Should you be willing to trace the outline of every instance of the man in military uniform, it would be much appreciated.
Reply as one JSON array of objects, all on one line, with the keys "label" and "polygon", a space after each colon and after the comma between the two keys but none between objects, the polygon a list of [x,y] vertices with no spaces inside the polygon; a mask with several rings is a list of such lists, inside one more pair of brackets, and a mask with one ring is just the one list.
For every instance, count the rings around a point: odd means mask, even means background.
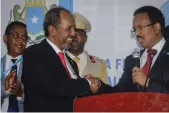
[{"label": "man in military uniform", "polygon": [[95,77],[99,77],[104,83],[109,84],[107,73],[107,70],[105,62],[101,59],[99,58],[88,54],[88,52],[84,50],[85,43],[87,42],[87,32],[90,32],[91,30],[91,25],[89,21],[82,15],[78,13],[74,13],[73,15],[75,19],[75,26],[76,24],[75,30],[77,34],[77,36],[74,40],[70,49],[69,50],[68,55],[77,63],[80,76],[81,78],[82,76],[83,79],[84,75],[90,75]]}]

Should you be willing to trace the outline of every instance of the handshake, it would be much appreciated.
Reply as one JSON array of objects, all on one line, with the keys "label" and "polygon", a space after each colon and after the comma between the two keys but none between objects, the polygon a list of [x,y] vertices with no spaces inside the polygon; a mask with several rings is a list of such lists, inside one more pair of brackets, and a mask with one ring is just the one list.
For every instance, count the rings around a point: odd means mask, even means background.
[{"label": "handshake", "polygon": [[86,78],[90,83],[90,90],[94,93],[95,93],[99,90],[101,86],[101,82],[99,78],[91,76],[92,75],[85,75],[84,78]]}]

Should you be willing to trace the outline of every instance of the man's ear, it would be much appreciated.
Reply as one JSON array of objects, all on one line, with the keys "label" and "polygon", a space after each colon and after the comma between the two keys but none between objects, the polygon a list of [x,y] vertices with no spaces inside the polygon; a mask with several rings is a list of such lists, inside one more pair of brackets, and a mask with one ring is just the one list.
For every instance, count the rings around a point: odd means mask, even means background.
[{"label": "man's ear", "polygon": [[49,34],[51,34],[53,37],[56,33],[56,28],[54,28],[51,24],[48,28]]},{"label": "man's ear", "polygon": [[161,27],[160,23],[156,23],[155,26],[155,31],[158,35],[161,31]]},{"label": "man's ear", "polygon": [[4,35],[3,38],[4,42],[7,44],[8,39],[7,35]]},{"label": "man's ear", "polygon": [[88,36],[86,35],[84,40],[86,44]]}]

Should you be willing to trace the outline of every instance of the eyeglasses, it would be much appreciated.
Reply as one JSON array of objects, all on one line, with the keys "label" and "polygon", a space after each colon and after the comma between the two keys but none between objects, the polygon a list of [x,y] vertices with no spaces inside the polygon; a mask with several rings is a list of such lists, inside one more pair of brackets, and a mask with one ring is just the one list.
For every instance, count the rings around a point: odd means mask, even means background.
[{"label": "eyeglasses", "polygon": [[78,36],[82,37],[86,36],[86,32],[83,30],[79,29],[75,29],[76,36]]},{"label": "eyeglasses", "polygon": [[20,34],[16,32],[17,33],[10,32],[9,36],[10,35],[12,35],[12,36],[15,40],[22,39],[23,41],[27,41],[27,36],[25,35],[20,35]]},{"label": "eyeglasses", "polygon": [[134,28],[131,30],[131,34],[134,35],[136,35],[136,32],[137,30],[142,31],[144,30],[144,28],[154,25],[155,24],[150,23],[152,24],[145,25],[141,25],[136,28]]},{"label": "eyeglasses", "polygon": [[81,32],[76,32],[76,36],[85,37],[87,35],[85,33]]}]

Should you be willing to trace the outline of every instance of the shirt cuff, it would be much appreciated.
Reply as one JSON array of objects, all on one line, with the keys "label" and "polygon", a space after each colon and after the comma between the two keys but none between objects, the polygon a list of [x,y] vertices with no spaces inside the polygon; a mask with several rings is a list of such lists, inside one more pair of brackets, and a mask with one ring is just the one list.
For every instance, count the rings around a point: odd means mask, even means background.
[{"label": "shirt cuff", "polygon": [[8,95],[9,95],[12,93],[10,92],[11,88],[10,88],[4,92]]},{"label": "shirt cuff", "polygon": [[22,99],[22,97],[18,96],[17,99],[19,101],[23,100]]},{"label": "shirt cuff", "polygon": [[91,87],[91,81],[86,78],[85,78],[88,82]]}]

